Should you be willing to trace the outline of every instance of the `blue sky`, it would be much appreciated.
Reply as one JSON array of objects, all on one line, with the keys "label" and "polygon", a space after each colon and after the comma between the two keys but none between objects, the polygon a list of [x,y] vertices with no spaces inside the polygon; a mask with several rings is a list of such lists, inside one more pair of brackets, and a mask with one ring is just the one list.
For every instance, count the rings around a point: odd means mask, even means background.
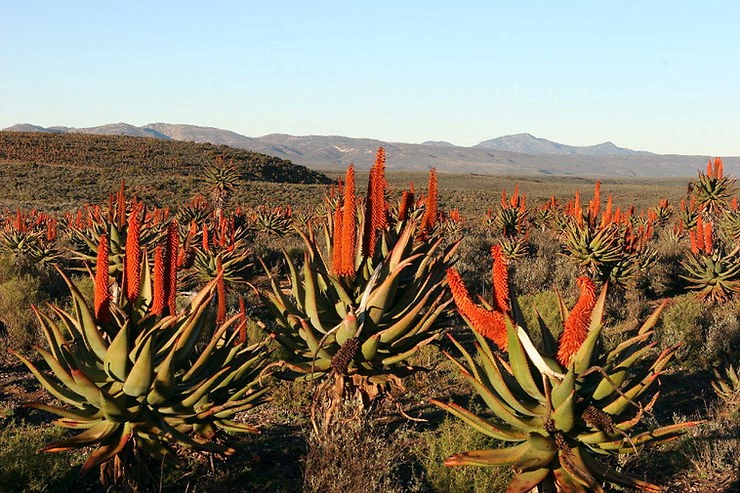
[{"label": "blue sky", "polygon": [[92,126],[121,121],[137,125],[154,122],[185,123],[226,128],[252,137],[272,133],[345,135],[408,142],[446,140],[459,145],[473,145],[488,138],[523,132],[571,145],[589,145],[609,140],[626,147],[663,153],[740,156],[740,3],[736,1],[558,1],[391,1],[149,2],[17,1],[0,2],[0,129],[22,121],[41,125]]}]

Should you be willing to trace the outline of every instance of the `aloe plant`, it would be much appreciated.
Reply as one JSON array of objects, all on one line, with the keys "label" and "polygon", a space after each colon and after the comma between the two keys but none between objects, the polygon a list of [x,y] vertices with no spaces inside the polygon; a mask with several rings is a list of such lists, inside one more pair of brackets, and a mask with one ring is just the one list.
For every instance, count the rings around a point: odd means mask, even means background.
[{"label": "aloe plant", "polygon": [[709,214],[715,214],[728,207],[735,190],[735,178],[724,175],[723,164],[721,158],[715,158],[714,161],[708,161],[706,173],[699,171],[697,178],[691,181],[690,187],[695,198],[700,211]]},{"label": "aloe plant", "polygon": [[[392,387],[403,388],[401,378],[417,370],[407,362],[421,348],[440,337],[441,328],[435,323],[451,301],[444,285],[445,270],[451,263],[457,243],[444,248],[442,240],[429,229],[425,230],[414,221],[403,221],[375,230],[373,235],[366,235],[365,223],[383,223],[372,216],[389,210],[375,201],[376,210],[362,213],[355,203],[353,169],[349,168],[343,205],[337,204],[335,214],[324,226],[326,248],[322,251],[313,228],[301,232],[306,248],[303,264],[298,266],[286,252],[285,261],[289,269],[289,290],[284,290],[285,283],[269,273],[272,290],[259,292],[275,319],[267,328],[287,351],[281,375],[288,378],[319,381],[327,392],[328,402],[335,403],[357,398],[360,408]],[[419,240],[421,229],[427,235],[427,240]],[[375,243],[372,247],[366,242],[366,238],[374,238]],[[329,411],[323,418],[332,418]]]},{"label": "aloe plant", "polygon": [[[460,313],[473,329],[476,353],[472,353],[451,337],[462,358],[446,354],[483,400],[491,417],[482,416],[452,402],[431,401],[482,433],[511,445],[502,448],[461,452],[446,459],[447,466],[513,466],[514,476],[506,492],[523,493],[537,488],[541,491],[604,492],[604,482],[651,491],[663,491],[660,487],[616,470],[608,457],[641,452],[643,448],[674,439],[695,423],[690,422],[649,429],[642,424],[642,419],[655,403],[657,394],[650,399],[641,398],[657,380],[677,348],[667,349],[648,365],[642,365],[656,343],[648,342],[664,304],[660,306],[634,334],[609,352],[601,351],[598,342],[602,329],[602,317],[606,296],[606,285],[596,297],[592,283],[588,279],[581,280],[582,292],[577,305],[569,312],[561,299],[560,306],[564,328],[557,343],[543,320],[539,320],[545,351],[538,350],[531,341],[515,299],[511,299],[509,309],[476,307],[452,271],[450,281]],[[507,350],[508,359],[489,345],[488,337],[495,339],[497,347]]]},{"label": "aloe plant", "polygon": [[688,289],[696,292],[699,297],[706,300],[720,302],[729,299],[740,292],[740,248],[736,248],[733,252],[726,254],[718,247],[708,253],[700,250],[694,253],[688,253],[685,261],[680,262],[686,272],[680,276],[689,282]]},{"label": "aloe plant", "polygon": [[[196,294],[184,312],[162,316],[162,306],[170,296],[160,255],[152,278],[147,257],[142,256],[138,289],[133,297],[123,289],[110,290],[107,258],[108,244],[104,235],[98,249],[95,305],[90,306],[73,283],[60,271],[71,292],[72,312],[52,305],[53,317],[34,309],[50,349],[35,348],[47,366],[45,370],[24,355],[14,353],[29,369],[44,387],[62,405],[33,403],[28,406],[58,415],[57,425],[79,431],[78,435],[47,445],[43,451],[54,452],[86,447],[94,447],[82,467],[83,473],[100,465],[103,484],[142,480],[143,476],[129,474],[131,468],[146,468],[144,456],[158,461],[178,462],[174,445],[214,453],[232,453],[234,448],[212,439],[218,430],[233,432],[256,432],[255,427],[233,420],[235,413],[248,410],[263,402],[267,388],[262,386],[258,378],[268,356],[264,342],[249,346],[239,337],[239,316],[217,325],[213,305],[218,279],[212,281]],[[166,263],[171,267],[175,251],[168,247]]]}]

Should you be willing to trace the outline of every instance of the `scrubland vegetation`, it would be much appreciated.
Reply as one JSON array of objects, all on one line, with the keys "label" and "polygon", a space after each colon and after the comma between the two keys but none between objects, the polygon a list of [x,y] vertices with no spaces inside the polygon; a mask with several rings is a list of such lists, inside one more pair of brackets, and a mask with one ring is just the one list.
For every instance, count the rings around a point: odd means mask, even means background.
[{"label": "scrubland vegetation", "polygon": [[237,158],[217,154],[190,170],[187,187],[170,187],[183,177],[153,171],[148,180],[129,167],[101,174],[79,189],[58,177],[39,200],[27,187],[32,174],[52,173],[56,164],[14,162],[3,165],[3,176],[30,173],[5,189],[0,242],[0,321],[9,354],[3,356],[0,383],[0,491],[280,491],[284,492],[685,491],[730,492],[739,489],[740,215],[734,178],[725,176],[719,158],[689,182],[638,182],[436,175],[386,174],[382,148],[368,174],[350,169],[334,185],[255,182]]}]

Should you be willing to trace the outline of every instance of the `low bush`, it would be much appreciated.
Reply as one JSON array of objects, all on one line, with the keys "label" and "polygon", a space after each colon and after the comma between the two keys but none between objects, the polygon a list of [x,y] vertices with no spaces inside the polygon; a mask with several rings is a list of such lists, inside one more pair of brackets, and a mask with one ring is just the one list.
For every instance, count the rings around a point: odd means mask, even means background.
[{"label": "low bush", "polygon": [[42,426],[27,424],[10,424],[0,430],[0,488],[0,492],[45,492],[80,491],[80,487],[73,487],[82,481],[79,476],[79,468],[84,458],[82,454],[74,453],[46,454],[37,452],[43,446],[62,437],[65,433],[60,428],[46,425]]}]

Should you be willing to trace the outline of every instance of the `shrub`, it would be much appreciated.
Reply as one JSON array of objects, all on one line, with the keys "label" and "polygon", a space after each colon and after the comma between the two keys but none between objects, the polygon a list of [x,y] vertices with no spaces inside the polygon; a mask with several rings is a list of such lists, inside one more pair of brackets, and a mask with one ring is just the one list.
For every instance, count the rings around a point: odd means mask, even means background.
[{"label": "shrub", "polygon": [[329,430],[318,432],[312,431],[307,438],[308,452],[305,460],[304,489],[305,493],[373,493],[381,491],[391,493],[404,491],[398,472],[407,449],[401,442],[400,434],[384,436],[383,429],[375,426],[371,422],[354,418],[355,409],[345,403],[339,413],[344,416],[331,424]]},{"label": "shrub", "polygon": [[423,468],[423,478],[425,483],[432,491],[450,493],[479,493],[499,491],[504,491],[511,478],[511,472],[505,468],[460,467],[454,468],[447,467],[443,463],[444,459],[461,450],[492,448],[495,441],[466,425],[458,420],[446,419],[436,430],[423,433],[423,441],[415,451]]},{"label": "shrub", "polygon": [[30,308],[32,304],[37,305],[44,297],[41,291],[40,280],[35,277],[24,275],[19,277],[7,279],[0,284],[0,321],[4,324],[7,331],[8,343],[11,347],[24,351],[28,350],[33,345],[39,342],[39,336],[35,317]]},{"label": "shrub", "polygon": [[80,481],[78,470],[83,458],[81,454],[38,454],[37,451],[50,441],[59,439],[65,432],[53,426],[36,426],[28,424],[17,425],[12,424],[0,430],[0,486],[1,492],[48,492],[74,490],[69,487]]},{"label": "shrub", "polygon": [[709,365],[719,365],[723,360],[732,361],[737,361],[740,357],[740,299],[732,303],[728,303],[716,306],[709,315],[709,321],[703,346],[701,353]]},{"label": "shrub", "polygon": [[667,348],[678,344],[682,344],[675,356],[677,363],[693,369],[701,368],[704,363],[703,357],[698,350],[702,347],[708,324],[705,305],[693,294],[685,294],[674,298],[665,309],[662,321],[657,328],[657,337],[662,348]]}]

